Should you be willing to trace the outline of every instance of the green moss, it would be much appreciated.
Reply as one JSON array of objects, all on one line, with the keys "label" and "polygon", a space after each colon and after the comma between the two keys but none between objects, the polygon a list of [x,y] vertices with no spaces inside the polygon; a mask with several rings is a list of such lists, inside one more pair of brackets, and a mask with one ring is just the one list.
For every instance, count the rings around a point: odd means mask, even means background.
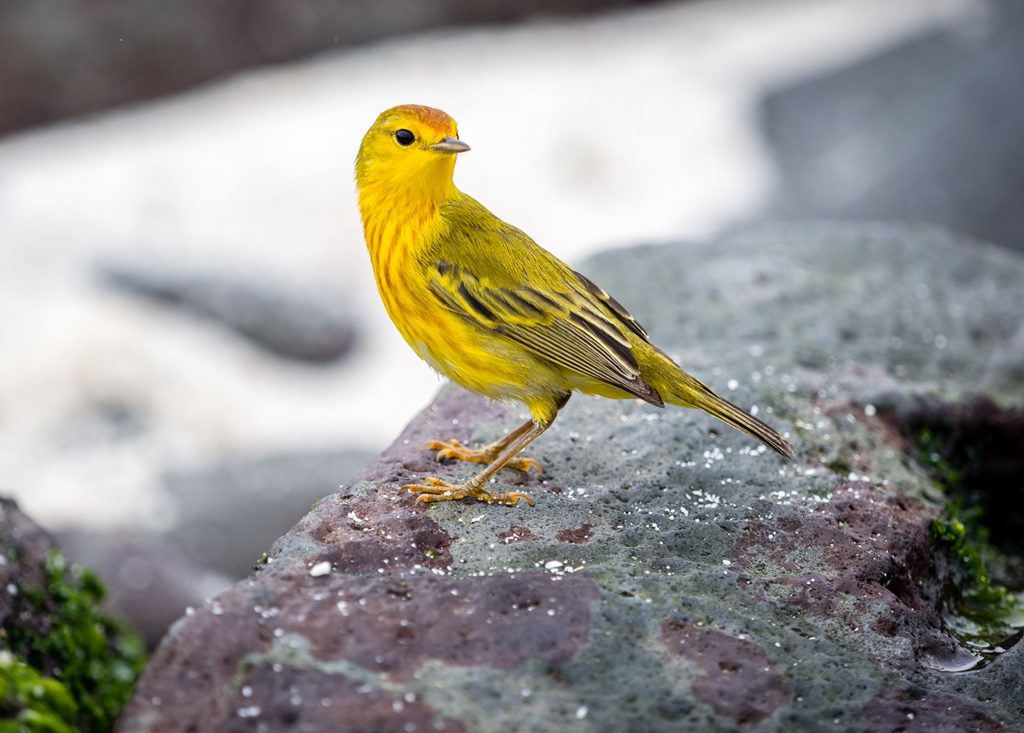
[{"label": "green moss", "polygon": [[75,733],[73,722],[78,718],[78,707],[64,684],[43,675],[7,651],[0,651],[0,715],[4,718],[0,723],[0,733],[19,733],[26,732]]},{"label": "green moss", "polygon": [[850,473],[851,469],[850,465],[844,461],[838,458],[830,461],[825,466],[834,473],[844,477]]},{"label": "green moss", "polygon": [[1024,604],[1018,596],[992,580],[989,569],[994,564],[1006,564],[1002,554],[992,545],[977,498],[967,485],[969,467],[982,458],[984,445],[957,445],[957,452],[950,449],[948,437],[943,431],[925,427],[917,435],[918,459],[947,498],[943,516],[934,520],[931,529],[933,547],[946,569],[940,607],[946,625],[962,642],[980,652],[992,651],[1024,625]]},{"label": "green moss", "polygon": [[269,552],[263,552],[261,555],[253,565],[252,567],[253,571],[257,571],[271,562]]},{"label": "green moss", "polygon": [[957,490],[961,487],[964,479],[964,472],[952,464],[945,456],[945,436],[939,431],[929,427],[923,427],[917,436],[918,454],[918,459],[936,482],[948,494]]},{"label": "green moss", "polygon": [[1013,593],[991,581],[986,566],[986,551],[992,552],[983,537],[972,531],[970,520],[965,521],[957,517],[958,506],[955,501],[950,503],[944,516],[933,521],[931,529],[934,546],[949,560],[949,573],[941,602],[944,619],[952,632],[968,645],[983,651],[994,647],[1015,633],[1016,629],[1024,627],[1024,603]]},{"label": "green moss", "polygon": [[120,622],[103,614],[99,607],[106,591],[94,573],[75,567],[71,569],[60,552],[51,551],[44,563],[45,587],[20,589],[35,622],[11,624],[0,630],[0,638],[7,650],[8,663],[0,666],[0,685],[4,717],[16,722],[15,728],[0,728],[0,733],[11,731],[105,731],[111,728],[120,710],[132,695],[134,684],[144,664],[145,654],[141,641]]}]

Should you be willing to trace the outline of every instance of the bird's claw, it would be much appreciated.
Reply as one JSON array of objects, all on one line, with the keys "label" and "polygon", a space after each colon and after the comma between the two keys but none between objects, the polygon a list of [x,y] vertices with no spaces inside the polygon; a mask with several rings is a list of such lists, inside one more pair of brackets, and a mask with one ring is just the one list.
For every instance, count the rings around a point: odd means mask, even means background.
[{"label": "bird's claw", "polygon": [[535,502],[526,492],[514,491],[495,494],[481,488],[474,487],[468,484],[454,484],[436,477],[425,477],[422,483],[402,486],[400,490],[418,494],[416,502],[428,503],[446,501],[453,501],[470,498],[491,504],[503,504],[509,506],[516,506],[520,499],[532,507]]},{"label": "bird's claw", "polygon": [[530,469],[534,469],[538,475],[543,475],[544,471],[541,465],[537,460],[523,456],[518,456],[508,461],[504,467],[509,467],[524,473],[528,473]]},{"label": "bird's claw", "polygon": [[[479,449],[469,448],[455,438],[446,441],[434,440],[429,441],[426,446],[429,450],[436,451],[435,460],[441,462],[448,460],[457,460],[476,463],[487,464],[494,461],[500,450],[494,446],[489,446]],[[506,462],[503,467],[511,468],[527,474],[532,468],[539,475],[543,475],[543,468],[537,460],[523,456],[517,456]]]},{"label": "bird's claw", "polygon": [[435,460],[441,462],[448,460],[469,460],[463,456],[468,452],[472,452],[472,449],[468,449],[461,442],[456,439],[452,439],[448,441],[432,440],[428,442],[426,447],[430,450],[436,451]]}]

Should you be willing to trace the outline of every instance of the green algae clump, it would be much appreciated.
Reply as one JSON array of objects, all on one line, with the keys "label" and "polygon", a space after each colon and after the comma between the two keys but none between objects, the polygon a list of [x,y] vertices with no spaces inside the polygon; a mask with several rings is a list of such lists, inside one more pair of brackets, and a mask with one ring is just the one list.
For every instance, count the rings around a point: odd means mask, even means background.
[{"label": "green algae clump", "polygon": [[948,571],[940,608],[947,627],[964,643],[976,651],[991,652],[1024,625],[1024,603],[1012,592],[992,581],[987,570],[984,550],[988,549],[984,537],[979,536],[977,529],[972,530],[972,521],[959,518],[958,504],[955,500],[947,506],[945,516],[933,520],[931,528],[933,544],[948,560]]},{"label": "green algae clump", "polygon": [[91,571],[69,566],[61,552],[52,549],[43,562],[43,587],[17,587],[20,608],[5,619],[0,627],[0,733],[63,733],[67,731],[89,733],[110,730],[120,711],[132,695],[135,682],[145,663],[145,653],[140,639],[121,622],[106,615],[99,609],[106,590]]}]

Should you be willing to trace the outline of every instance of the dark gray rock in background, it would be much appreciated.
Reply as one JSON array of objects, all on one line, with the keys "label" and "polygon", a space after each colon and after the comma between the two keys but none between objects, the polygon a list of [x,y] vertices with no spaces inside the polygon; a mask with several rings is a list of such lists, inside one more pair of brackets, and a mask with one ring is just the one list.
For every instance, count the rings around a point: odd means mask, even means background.
[{"label": "dark gray rock in background", "polygon": [[781,173],[780,194],[767,213],[775,217],[911,220],[930,222],[1016,250],[1024,250],[1024,133],[1024,84],[1020,83],[1024,60],[1024,4],[1008,0],[986,3],[992,16],[987,23],[919,38],[865,60],[779,90],[762,100],[762,124]]},{"label": "dark gray rock in background", "polygon": [[429,437],[492,440],[522,420],[521,410],[503,408],[457,389],[447,390],[357,479],[323,501],[273,547],[269,563],[174,627],[151,661],[119,731],[295,730],[650,731],[711,730],[1005,731],[1024,728],[1024,646],[1007,639],[1008,650],[968,674],[942,672],[975,659],[948,631],[942,614],[947,560],[932,546],[931,523],[941,512],[940,496],[921,465],[906,456],[897,427],[923,396],[955,405],[985,391],[1006,407],[1024,403],[1019,361],[1005,348],[1024,314],[1024,262],[994,248],[921,228],[815,226],[765,229],[713,243],[627,250],[599,257],[580,268],[626,304],[666,350],[713,386],[794,437],[799,462],[789,465],[697,412],[576,397],[531,452],[547,469],[542,479],[503,472],[499,481],[534,493],[538,506],[511,509],[464,502],[424,507],[397,487],[428,474],[465,479],[473,466],[437,466],[422,445]]},{"label": "dark gray rock in background", "polygon": [[167,534],[205,566],[237,579],[248,575],[263,552],[280,536],[302,518],[317,501],[335,492],[370,462],[372,456],[361,450],[336,450],[283,452],[276,454],[230,458],[198,471],[169,473],[163,481],[175,507],[176,525]]},{"label": "dark gray rock in background", "polygon": [[115,616],[129,620],[133,628],[139,632],[149,649],[155,648],[171,624],[191,607],[199,606],[232,584],[239,576],[230,576],[211,568],[211,563],[203,562],[185,550],[176,538],[150,534],[129,534],[123,531],[73,530],[60,533],[59,538],[61,545],[75,562],[95,569],[104,580],[107,590],[107,606]]},{"label": "dark gray rock in background", "polygon": [[[0,496],[0,591],[0,629],[10,624],[24,625],[41,631],[46,628],[46,609],[40,609],[24,594],[23,590],[46,588],[49,582],[44,569],[44,562],[48,553],[56,548],[52,537],[25,515],[13,500]],[[10,632],[5,630],[2,638],[6,639]]]},{"label": "dark gray rock in background", "polygon": [[66,2],[59,0],[0,3],[0,134],[73,115],[97,111],[117,104],[177,92],[226,73],[260,65],[278,63],[327,49],[354,45],[397,34],[460,24],[510,22],[538,15],[565,15],[630,4],[627,0],[442,0],[426,3],[413,0],[386,0],[338,2],[331,0],[266,0],[256,3],[227,0],[187,0],[171,4],[156,0],[122,3]]},{"label": "dark gray rock in background", "polygon": [[101,271],[102,281],[110,287],[173,306],[222,324],[260,346],[283,357],[316,363],[325,363],[338,360],[349,352],[357,338],[358,327],[348,304],[330,289],[266,279],[261,280],[202,273],[190,273],[122,266],[108,266]]}]

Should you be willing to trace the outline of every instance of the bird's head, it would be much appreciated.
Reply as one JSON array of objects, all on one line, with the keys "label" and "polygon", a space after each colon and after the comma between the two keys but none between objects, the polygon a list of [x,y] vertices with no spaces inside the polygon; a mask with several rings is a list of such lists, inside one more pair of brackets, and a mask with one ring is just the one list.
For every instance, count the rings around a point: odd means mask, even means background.
[{"label": "bird's head", "polygon": [[470,149],[467,144],[458,139],[457,124],[447,113],[434,108],[417,105],[404,105],[385,110],[365,134],[357,156],[355,173],[357,185],[361,191],[371,184],[381,184],[388,188],[404,190],[421,190],[425,193],[442,192],[451,186],[456,154]]}]

